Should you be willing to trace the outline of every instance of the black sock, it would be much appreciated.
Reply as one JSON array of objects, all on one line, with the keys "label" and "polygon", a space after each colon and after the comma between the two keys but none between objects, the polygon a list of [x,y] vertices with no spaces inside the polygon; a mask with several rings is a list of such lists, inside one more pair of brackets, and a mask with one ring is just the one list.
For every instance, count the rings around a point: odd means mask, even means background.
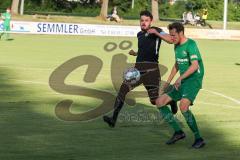
[{"label": "black sock", "polygon": [[123,100],[122,102],[119,98],[116,98],[114,106],[113,117],[112,118],[114,122],[114,124],[117,120],[117,118],[121,109],[122,109],[124,102],[123,104]]}]

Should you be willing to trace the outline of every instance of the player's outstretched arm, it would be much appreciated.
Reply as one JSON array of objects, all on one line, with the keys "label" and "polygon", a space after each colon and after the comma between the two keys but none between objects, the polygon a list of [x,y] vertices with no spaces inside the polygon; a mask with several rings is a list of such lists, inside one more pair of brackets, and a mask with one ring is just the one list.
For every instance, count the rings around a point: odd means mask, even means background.
[{"label": "player's outstretched arm", "polygon": [[5,18],[2,13],[1,17],[4,21],[5,19]]},{"label": "player's outstretched arm", "polygon": [[147,31],[147,32],[151,34],[154,34],[159,37],[166,42],[170,44],[174,43],[173,42],[173,41],[170,35],[164,32],[160,32],[160,34],[156,29],[152,28]]},{"label": "player's outstretched arm", "polygon": [[164,32],[165,33],[159,33],[156,35],[166,42],[170,44],[174,43],[173,42],[172,39],[170,35]]},{"label": "player's outstretched arm", "polygon": [[138,53],[131,49],[128,54],[133,56],[137,56],[138,54]]}]

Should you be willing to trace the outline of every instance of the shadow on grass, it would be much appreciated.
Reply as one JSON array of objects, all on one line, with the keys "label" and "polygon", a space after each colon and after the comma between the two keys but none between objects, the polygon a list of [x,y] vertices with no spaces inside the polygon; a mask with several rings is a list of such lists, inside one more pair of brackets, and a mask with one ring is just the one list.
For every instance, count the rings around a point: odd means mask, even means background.
[{"label": "shadow on grass", "polygon": [[12,38],[10,38],[5,41],[13,41],[15,39]]},{"label": "shadow on grass", "polygon": [[[8,79],[14,79],[16,74],[10,70],[0,69],[0,88],[1,92],[0,109],[0,137],[1,141],[0,150],[0,158],[5,160],[9,159],[40,160],[52,159],[61,160],[70,160],[117,159],[125,160],[140,159],[142,160],[157,159],[221,159],[225,158],[232,159],[237,159],[239,155],[239,148],[226,141],[224,136],[232,136],[222,134],[211,125],[209,126],[208,117],[200,116],[196,116],[203,134],[207,141],[208,145],[204,148],[200,150],[188,149],[192,142],[191,134],[188,128],[184,127],[188,137],[184,140],[172,146],[167,146],[163,143],[171,136],[171,131],[168,126],[160,120],[155,122],[153,117],[158,115],[158,111],[154,107],[139,103],[133,107],[125,106],[121,113],[118,125],[113,129],[109,128],[103,123],[101,118],[86,122],[68,122],[57,119],[54,115],[54,109],[59,100],[58,98],[47,95],[36,100],[27,100],[27,96],[38,96],[38,91],[27,85],[19,84],[14,81]],[[142,112],[148,115],[152,115],[153,120],[147,121],[142,120],[138,121],[133,119],[126,119],[127,114],[135,115],[139,116]],[[77,107],[81,108],[92,107],[92,104],[77,103]],[[180,115],[179,119],[183,122],[183,120]],[[186,127],[185,123],[181,124]]]}]

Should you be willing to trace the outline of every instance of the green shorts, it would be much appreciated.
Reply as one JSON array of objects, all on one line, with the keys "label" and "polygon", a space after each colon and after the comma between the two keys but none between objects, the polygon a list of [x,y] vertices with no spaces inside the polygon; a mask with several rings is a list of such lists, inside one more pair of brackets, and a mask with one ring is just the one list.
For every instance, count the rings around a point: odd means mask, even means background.
[{"label": "green shorts", "polygon": [[4,25],[4,31],[10,31],[10,27],[11,29],[10,25]]},{"label": "green shorts", "polygon": [[194,79],[186,79],[188,80],[183,81],[181,85],[177,91],[174,86],[173,89],[166,94],[174,100],[174,101],[178,101],[182,99],[183,98],[185,98],[191,101],[192,105],[199,91],[202,87],[202,80]]}]

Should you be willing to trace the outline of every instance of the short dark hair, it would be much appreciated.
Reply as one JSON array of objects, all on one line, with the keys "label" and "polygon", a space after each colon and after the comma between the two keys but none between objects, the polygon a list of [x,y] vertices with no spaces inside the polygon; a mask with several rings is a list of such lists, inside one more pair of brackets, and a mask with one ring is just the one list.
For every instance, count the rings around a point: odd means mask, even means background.
[{"label": "short dark hair", "polygon": [[169,30],[176,29],[176,32],[179,33],[182,31],[184,34],[184,27],[182,23],[178,22],[174,22],[174,23],[168,25],[168,28]]},{"label": "short dark hair", "polygon": [[150,18],[152,21],[153,17],[153,16],[151,12],[147,10],[143,11],[140,12],[140,17],[143,16],[151,17]]}]

